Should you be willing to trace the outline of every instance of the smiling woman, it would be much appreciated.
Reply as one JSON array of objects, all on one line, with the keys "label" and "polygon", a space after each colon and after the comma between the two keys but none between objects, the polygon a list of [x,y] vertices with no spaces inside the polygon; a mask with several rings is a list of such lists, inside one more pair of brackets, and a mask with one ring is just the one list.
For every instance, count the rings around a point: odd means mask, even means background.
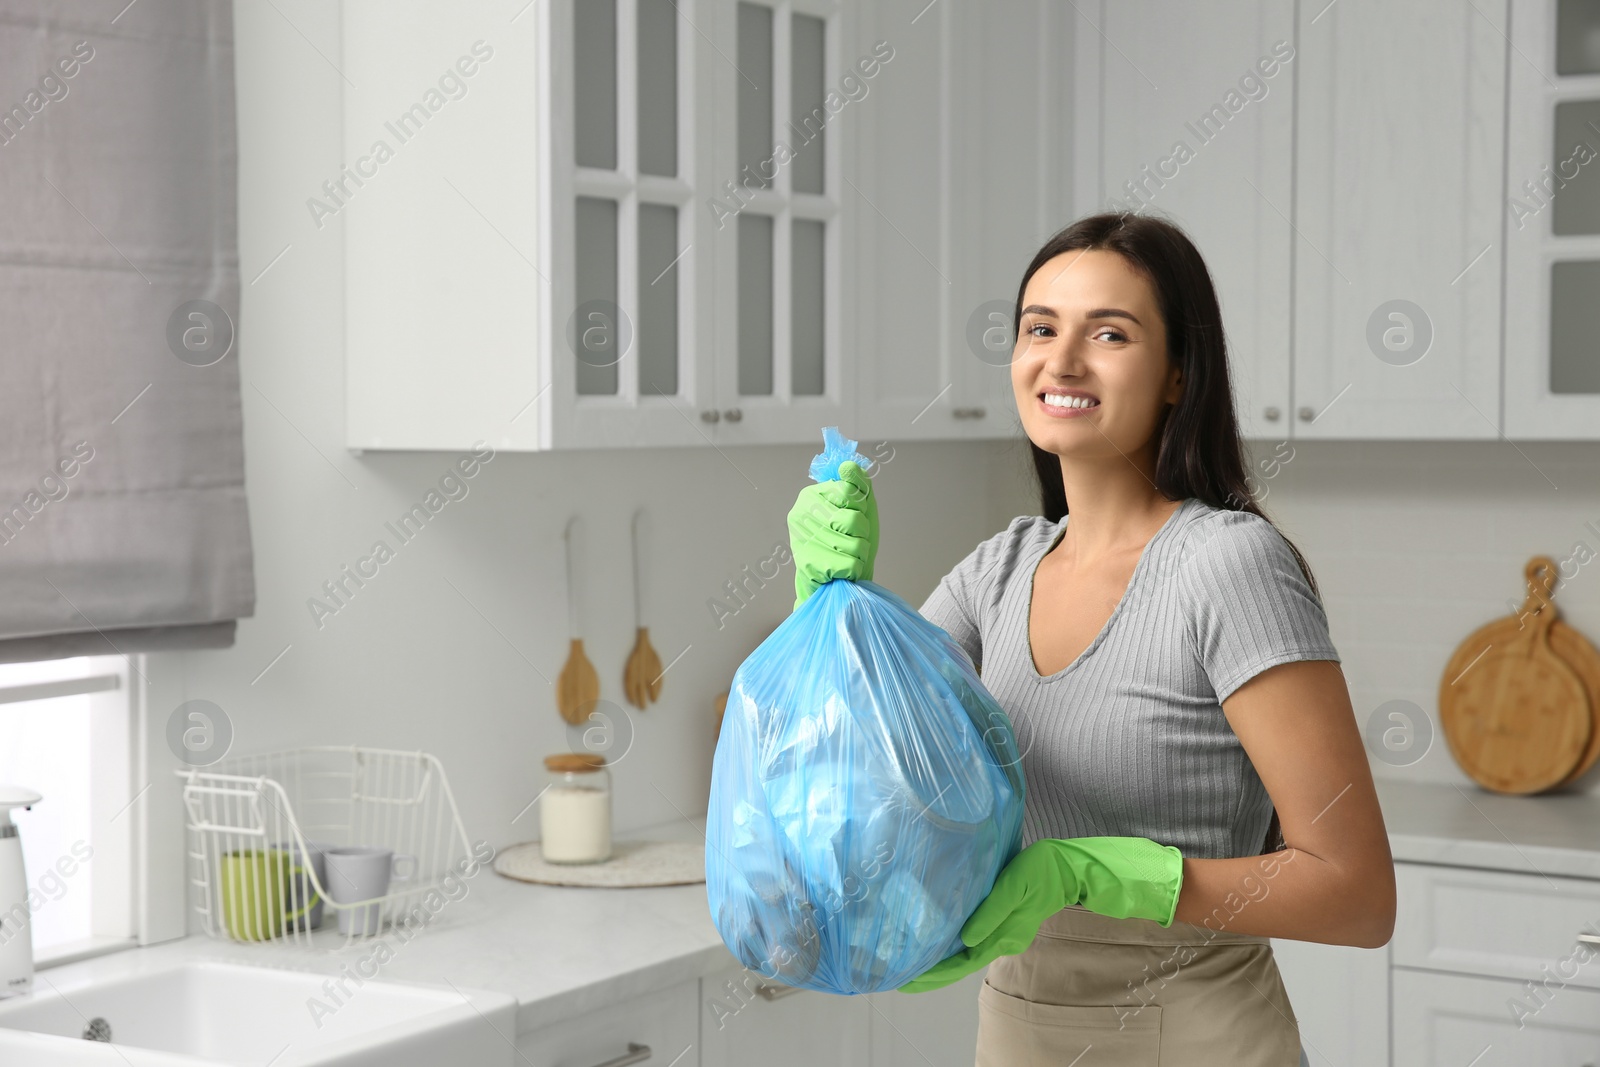
[{"label": "smiling woman", "polygon": [[[934,989],[988,965],[979,996],[978,1065],[1076,1058],[1092,1045],[1097,1064],[1293,1067],[1301,1055],[1298,1027],[1272,953],[1271,937],[1376,947],[1388,942],[1394,919],[1394,875],[1380,808],[1311,569],[1251,497],[1233,404],[1221,311],[1204,261],[1182,230],[1159,218],[1116,213],[1086,217],[1051,238],[1032,260],[1018,289],[1011,371],[1014,397],[1040,484],[1040,515],[1022,515],[978,546],[942,580],[920,610],[965,646],[1015,726],[1028,788],[1022,848],[961,932],[967,949],[938,963],[906,989]],[[1129,908],[1123,896],[1164,884],[1157,844],[1180,854],[1181,872],[1170,910]]]}]

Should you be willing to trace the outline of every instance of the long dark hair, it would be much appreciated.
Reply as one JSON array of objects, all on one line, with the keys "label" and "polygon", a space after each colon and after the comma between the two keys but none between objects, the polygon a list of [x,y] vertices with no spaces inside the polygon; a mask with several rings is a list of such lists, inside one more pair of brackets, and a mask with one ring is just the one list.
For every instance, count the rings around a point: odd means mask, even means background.
[{"label": "long dark hair", "polygon": [[[1200,253],[1182,229],[1166,219],[1137,213],[1113,212],[1082,217],[1050,238],[1037,252],[1019,284],[1013,323],[1013,337],[1019,337],[1024,294],[1029,280],[1046,262],[1068,251],[1101,250],[1116,252],[1154,287],[1166,331],[1168,359],[1178,365],[1184,384],[1178,401],[1164,410],[1157,432],[1159,440],[1155,474],[1156,488],[1172,501],[1195,497],[1216,508],[1249,512],[1271,521],[1256,502],[1247,482],[1244,452],[1234,406],[1226,341],[1214,285]],[[1029,441],[1040,490],[1042,515],[1056,523],[1069,513],[1058,457]],[[1311,589],[1320,597],[1312,572],[1296,545],[1287,542]]]}]

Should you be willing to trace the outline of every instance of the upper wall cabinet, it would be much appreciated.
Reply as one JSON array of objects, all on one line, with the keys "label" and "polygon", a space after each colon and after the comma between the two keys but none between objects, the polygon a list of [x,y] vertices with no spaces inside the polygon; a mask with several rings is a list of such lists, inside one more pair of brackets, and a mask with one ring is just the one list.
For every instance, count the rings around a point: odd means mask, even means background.
[{"label": "upper wall cabinet", "polygon": [[1161,0],[1120,0],[1104,4],[1097,51],[1084,59],[1100,68],[1103,123],[1095,138],[1079,141],[1098,160],[1095,208],[1156,213],[1172,219],[1192,237],[1205,258],[1222,308],[1241,430],[1249,437],[1282,437],[1289,435],[1292,177],[1296,55],[1293,0],[1225,0],[1219,3],[1177,5]]},{"label": "upper wall cabinet", "polygon": [[1512,438],[1600,438],[1600,287],[1600,6],[1569,0],[1517,0],[1510,28],[1515,58],[1510,67],[1510,109],[1505,236],[1507,255],[1505,432]]},{"label": "upper wall cabinet", "polygon": [[857,339],[850,354],[859,391],[858,428],[862,436],[904,439],[1001,437],[1019,434],[1009,374],[1017,286],[1034,253],[1050,235],[1070,221],[1073,208],[1072,10],[1051,0],[998,0],[977,4],[928,4],[926,0],[883,0],[861,5],[862,48],[880,41],[890,57],[849,123],[859,132],[860,178],[845,196],[857,209],[859,248],[852,275],[861,292]]},{"label": "upper wall cabinet", "polygon": [[413,0],[344,0],[340,69],[344,82],[342,159],[329,161],[326,174],[306,175],[317,240],[345,240],[346,443],[353,448],[458,449],[482,439],[504,448],[546,447],[550,430],[549,370],[540,340],[549,330],[547,283],[552,271],[543,248],[539,139],[548,129],[539,117],[545,94],[540,81],[534,6],[514,22],[503,6],[479,0],[434,4]]},{"label": "upper wall cabinet", "polygon": [[1305,438],[1495,438],[1499,432],[1504,132],[1508,26],[1506,0],[1411,0],[1403,5],[1381,0],[1310,0],[1299,7],[1295,239],[1294,436]]},{"label": "upper wall cabinet", "polygon": [[816,442],[820,426],[838,425],[860,440],[1019,437],[1010,373],[1016,289],[1036,249],[1080,214],[1118,208],[1169,215],[1193,235],[1218,286],[1243,433],[1255,439],[1593,437],[1600,432],[1600,163],[1600,18],[1586,1],[1484,0],[1272,0],[928,3],[923,0],[557,0],[508,7],[497,0],[344,0],[344,153],[312,200],[314,223],[345,238],[348,444],[360,448],[462,448],[481,438],[504,450]]},{"label": "upper wall cabinet", "polygon": [[716,397],[713,353],[715,307],[710,295],[712,226],[701,200],[716,165],[715,132],[696,105],[706,97],[702,82],[722,60],[681,19],[670,0],[581,0],[540,4],[548,35],[539,55],[547,64],[550,105],[542,148],[547,153],[550,328],[541,335],[551,370],[552,445],[564,447],[694,444],[713,436]]},{"label": "upper wall cabinet", "polygon": [[[549,0],[516,10],[478,0],[440,4],[346,0],[344,20],[345,157],[367,154],[374,135],[404,139],[389,170],[350,200],[346,223],[348,445],[359,448],[458,448],[480,438],[510,450],[816,441],[819,426],[853,422],[855,373],[846,358],[856,298],[840,267],[853,258],[854,93],[879,73],[875,58],[843,50],[855,36],[848,8],[832,1]],[[454,59],[468,51],[479,56],[470,75]]]},{"label": "upper wall cabinet", "polygon": [[858,203],[849,190],[856,180],[855,113],[861,106],[855,90],[886,77],[878,57],[855,46],[854,6],[822,0],[715,0],[695,4],[708,58],[702,73],[701,116],[710,145],[710,176],[697,203],[715,318],[709,347],[715,354],[714,417],[718,443],[817,443],[822,425],[854,426],[854,385],[847,359],[858,294],[845,280],[840,265],[853,259]]}]

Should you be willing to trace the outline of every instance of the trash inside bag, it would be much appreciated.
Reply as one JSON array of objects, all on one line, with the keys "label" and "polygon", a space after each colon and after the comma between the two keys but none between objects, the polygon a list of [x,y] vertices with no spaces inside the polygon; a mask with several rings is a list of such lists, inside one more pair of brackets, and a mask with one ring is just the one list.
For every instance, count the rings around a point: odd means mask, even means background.
[{"label": "trash inside bag", "polygon": [[[981,683],[963,647],[896,594],[870,581],[834,579],[815,591],[740,666],[733,679],[715,752],[707,818],[706,888],[713,921],[727,947],[744,966],[775,983],[846,995],[895,989],[964,947],[958,931],[1020,846],[1025,790],[1012,722]],[[866,470],[870,463],[831,427],[825,431],[826,450],[811,466],[814,481],[837,479],[838,464],[852,458]]]}]

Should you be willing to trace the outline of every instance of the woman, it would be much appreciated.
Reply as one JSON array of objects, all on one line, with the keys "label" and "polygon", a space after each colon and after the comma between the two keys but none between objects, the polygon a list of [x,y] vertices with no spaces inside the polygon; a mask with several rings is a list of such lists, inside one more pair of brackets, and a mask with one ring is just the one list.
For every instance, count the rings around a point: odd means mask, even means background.
[{"label": "woman", "polygon": [[[1301,1061],[1298,1029],[1268,937],[1372,947],[1388,943],[1395,915],[1393,866],[1384,825],[1345,683],[1310,568],[1255,504],[1247,487],[1218,302],[1202,258],[1179,228],[1150,216],[1106,214],[1084,218],[1051,238],[1033,259],[1018,290],[1011,378],[1021,423],[1031,442],[1044,514],[1018,516],[948,573],[920,610],[964,646],[1016,728],[1028,787],[1022,846],[961,932],[968,947],[901,988],[910,993],[939,987],[983,966],[977,1064],[1070,1063],[1092,1047],[1095,1065],[1293,1067]],[[877,539],[877,510],[866,475],[846,463],[846,480],[806,487],[789,518],[800,601],[830,578],[871,579]]]}]

